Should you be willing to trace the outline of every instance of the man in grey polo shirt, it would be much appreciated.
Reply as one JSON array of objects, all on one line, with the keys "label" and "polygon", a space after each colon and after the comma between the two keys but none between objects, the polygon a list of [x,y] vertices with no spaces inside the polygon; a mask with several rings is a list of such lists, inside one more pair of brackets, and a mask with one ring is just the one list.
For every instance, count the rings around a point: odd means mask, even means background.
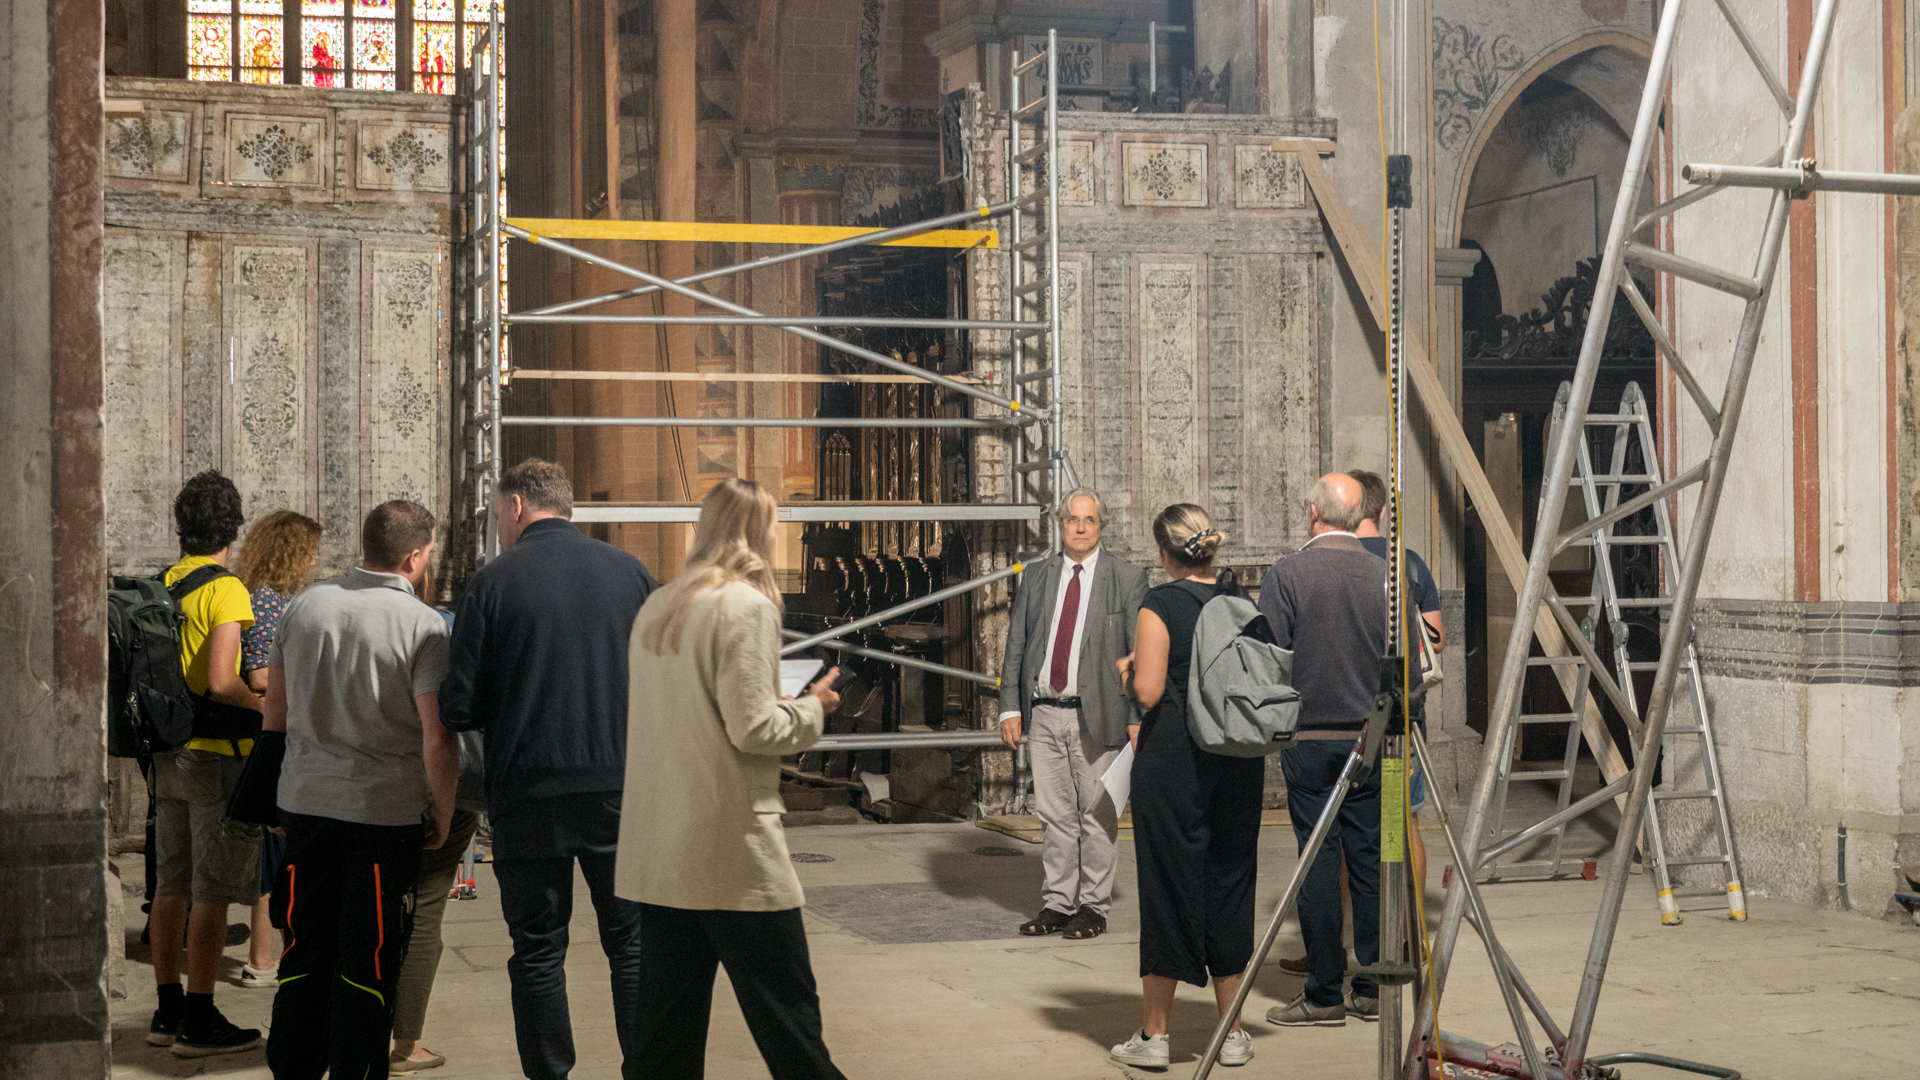
[{"label": "man in grey polo shirt", "polygon": [[459,761],[455,736],[439,722],[438,689],[448,667],[448,633],[441,616],[415,595],[431,563],[435,521],[425,508],[402,499],[377,506],[362,527],[363,565],[303,592],[289,604],[269,657],[264,729],[286,732],[286,751],[277,797],[288,842],[271,903],[287,937],[267,1057],[276,1079],[387,1076],[392,996],[408,938],[406,921],[423,851],[444,843],[454,806]]}]

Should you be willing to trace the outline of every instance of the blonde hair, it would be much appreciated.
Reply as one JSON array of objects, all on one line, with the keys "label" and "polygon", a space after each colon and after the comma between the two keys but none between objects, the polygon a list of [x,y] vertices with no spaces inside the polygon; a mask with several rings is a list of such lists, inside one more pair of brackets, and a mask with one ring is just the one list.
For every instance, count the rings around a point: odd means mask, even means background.
[{"label": "blonde hair", "polygon": [[323,528],[317,521],[292,510],[279,510],[266,515],[254,524],[247,534],[235,561],[234,571],[249,591],[265,587],[287,596],[297,593],[307,582]]},{"label": "blonde hair", "polygon": [[701,593],[742,581],[752,586],[780,610],[783,606],[772,568],[771,531],[778,514],[778,504],[770,493],[751,481],[730,478],[713,487],[703,501],[686,569],[652,601],[664,605],[664,615],[647,625],[641,645],[656,655],[680,650],[682,631],[694,599]]},{"label": "blonde hair", "polygon": [[1224,533],[1214,528],[1206,511],[1198,505],[1182,503],[1169,506],[1156,517],[1152,526],[1152,532],[1158,546],[1182,565],[1195,568],[1209,566],[1227,537]]}]

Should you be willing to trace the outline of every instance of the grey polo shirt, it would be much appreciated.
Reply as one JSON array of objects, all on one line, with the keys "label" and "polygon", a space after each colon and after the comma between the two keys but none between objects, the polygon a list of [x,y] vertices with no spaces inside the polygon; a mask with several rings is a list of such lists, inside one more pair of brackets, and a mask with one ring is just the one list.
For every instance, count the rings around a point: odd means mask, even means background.
[{"label": "grey polo shirt", "polygon": [[370,825],[399,826],[419,823],[429,800],[416,695],[437,691],[448,669],[449,635],[441,614],[418,599],[403,576],[357,568],[300,592],[288,605],[269,655],[269,667],[281,668],[288,701],[286,754],[278,790],[278,806],[290,812]]}]

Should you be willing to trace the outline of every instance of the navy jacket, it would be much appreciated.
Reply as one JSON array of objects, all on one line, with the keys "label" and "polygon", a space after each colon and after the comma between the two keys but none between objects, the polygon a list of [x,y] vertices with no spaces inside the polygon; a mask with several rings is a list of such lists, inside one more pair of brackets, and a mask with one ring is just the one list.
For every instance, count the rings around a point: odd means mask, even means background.
[{"label": "navy jacket", "polygon": [[440,692],[441,719],[452,730],[485,733],[485,777],[489,814],[500,819],[527,800],[602,793],[617,795],[623,786],[626,756],[629,638],[637,613],[656,583],[642,563],[628,553],[582,534],[570,521],[542,518],[526,527],[514,549],[493,559],[477,573],[456,611],[449,671]]}]

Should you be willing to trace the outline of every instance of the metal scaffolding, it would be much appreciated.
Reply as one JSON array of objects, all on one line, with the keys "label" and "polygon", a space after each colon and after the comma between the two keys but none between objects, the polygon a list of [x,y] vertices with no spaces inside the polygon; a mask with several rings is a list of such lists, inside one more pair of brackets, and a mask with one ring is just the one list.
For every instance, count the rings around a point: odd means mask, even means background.
[{"label": "metal scaffolding", "polygon": [[[1057,501],[1073,482],[1061,439],[1057,206],[1057,37],[1029,59],[1012,56],[1005,200],[888,229],[712,223],[554,220],[507,218],[502,193],[499,23],[496,18],[475,40],[470,66],[466,172],[468,208],[466,322],[470,345],[463,454],[476,567],[498,553],[491,508],[503,467],[501,436],[506,427],[932,428],[977,430],[1006,436],[1011,445],[1011,500],[1005,503],[805,502],[780,507],[783,522],[1016,522],[1024,526],[1018,548],[1039,554],[877,613],[786,643],[783,656],[820,646],[998,687],[998,678],[844,643],[845,636],[1011,577],[1058,546]],[[577,378],[676,379],[678,372],[510,371],[503,362],[502,341],[508,326],[545,324],[766,326],[887,369],[896,375],[818,375],[807,381],[922,381],[972,400],[974,415],[949,418],[820,417],[544,416],[503,415],[503,390],[510,378]],[[1004,250],[1010,318],[915,318],[765,314],[706,292],[698,283],[866,245]],[[1008,334],[1008,362],[1004,385],[950,377],[821,332],[825,329],[936,329]],[[631,288],[520,312],[507,312],[501,284],[501,243],[519,240],[636,280]],[[672,280],[568,244],[563,237],[681,242],[703,240],[800,246],[749,261]],[[1000,741],[992,731],[826,735],[815,750],[988,745]],[[577,503],[572,520],[582,523],[688,523],[698,520],[698,503]],[[662,291],[684,296],[716,312],[695,315],[612,315],[588,309]],[[955,227],[1002,217],[1009,221],[1009,244],[1001,246],[996,232]],[[766,375],[698,373],[703,381],[757,382]]]},{"label": "metal scaffolding", "polygon": [[[1442,1057],[1452,1073],[1570,1080],[1619,1063],[1639,1062],[1711,1076],[1738,1077],[1732,1069],[1646,1054],[1589,1055],[1589,1045],[1623,900],[1666,735],[1675,685],[1687,671],[1692,616],[1786,230],[1790,201],[1818,189],[1893,194],[1915,191],[1920,178],[1858,174],[1820,174],[1802,154],[1834,27],[1838,0],[1820,0],[1813,19],[1797,93],[1790,97],[1729,3],[1715,1],[1787,120],[1782,147],[1754,167],[1688,164],[1681,176],[1699,186],[1642,214],[1638,208],[1660,128],[1680,16],[1690,0],[1669,0],[1661,14],[1580,354],[1543,480],[1537,530],[1465,823],[1444,822],[1456,867],[1433,945],[1433,979],[1416,1011],[1403,1073],[1410,1080],[1428,1075]],[[1593,641],[1548,578],[1554,556],[1574,544],[1605,538],[1614,523],[1675,498],[1698,484],[1684,545],[1664,565],[1672,629],[1665,633],[1652,687],[1639,713],[1624,709],[1637,740],[1629,773],[1519,834],[1489,845],[1487,827],[1510,729],[1517,722],[1537,617],[1557,623],[1585,660],[1585,674],[1617,701],[1627,700],[1606,677]],[[1474,873],[1499,855],[1622,793],[1626,796],[1573,1012],[1563,1031],[1500,946],[1478,892]],[[1631,498],[1588,508],[1583,523],[1555,534],[1573,487],[1616,290],[1631,301],[1711,438],[1704,458]],[[1722,390],[1716,400],[1656,318],[1624,268],[1630,263],[1672,275],[1746,301]],[[1751,271],[1727,271],[1635,241],[1649,226],[1731,186],[1770,188],[1773,192]],[[1433,1018],[1463,921],[1481,936],[1514,1026],[1517,1045],[1487,1046],[1434,1030]],[[1539,1023],[1547,1048],[1535,1043],[1527,1015]]]}]

